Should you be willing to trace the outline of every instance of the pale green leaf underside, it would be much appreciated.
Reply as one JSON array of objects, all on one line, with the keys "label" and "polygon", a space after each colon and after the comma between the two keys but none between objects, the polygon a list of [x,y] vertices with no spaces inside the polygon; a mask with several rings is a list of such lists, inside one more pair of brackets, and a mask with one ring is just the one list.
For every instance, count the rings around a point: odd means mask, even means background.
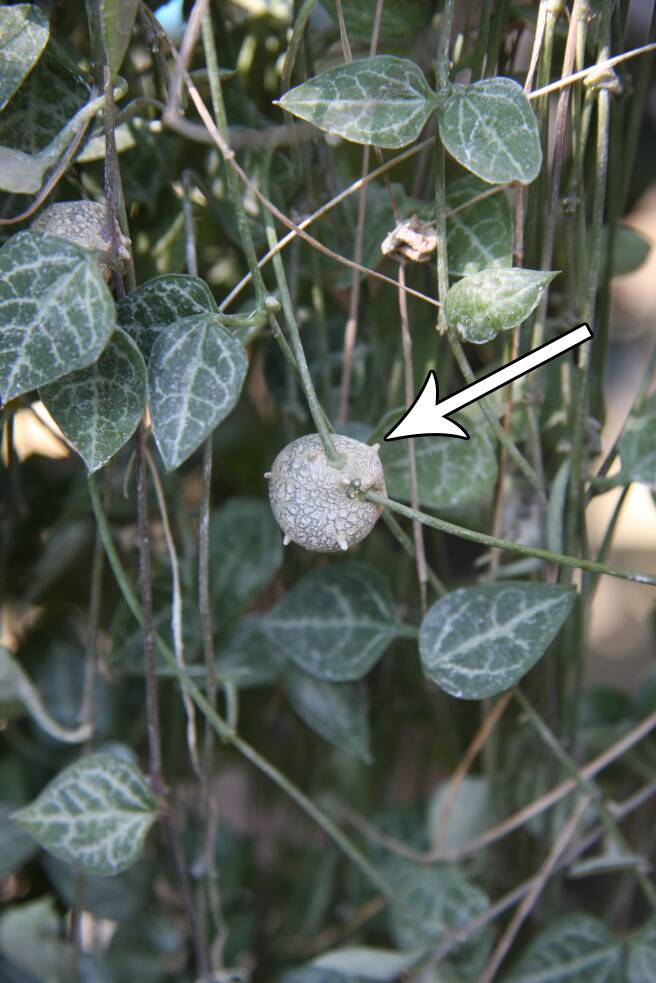
[{"label": "pale green leaf underside", "polygon": [[[468,418],[461,414],[460,418],[470,434],[470,441],[446,440],[428,436],[414,438],[419,500],[422,507],[454,512],[489,500],[495,486],[498,466],[494,446],[485,433],[478,419],[472,427]],[[411,496],[406,441],[382,442],[380,453],[389,495],[410,502]],[[385,417],[390,426],[402,415],[396,412]]]},{"label": "pale green leaf underside", "polygon": [[113,875],[130,866],[138,859],[146,836],[157,815],[155,801],[146,780],[135,766],[108,753],[100,752],[80,759],[60,773],[30,805],[15,814],[15,820],[48,852],[88,873],[102,875]]},{"label": "pale green leaf underside", "polygon": [[543,160],[536,116],[520,84],[508,78],[494,78],[455,88],[440,111],[438,119],[440,136],[448,152],[468,170],[489,183],[507,183],[515,181],[525,184],[532,182],[538,175]]},{"label": "pale green leaf underside", "polygon": [[272,578],[282,563],[282,545],[280,532],[267,501],[254,498],[238,497],[229,500],[212,514],[210,552],[211,574],[210,578],[214,613],[220,624],[240,613],[252,602]]},{"label": "pale green leaf underside", "polygon": [[383,949],[353,946],[333,950],[325,953],[312,962],[312,967],[344,973],[349,977],[360,977],[372,983],[392,983],[404,972],[409,969],[417,962],[419,957],[416,953],[405,953]]},{"label": "pale green leaf underside", "polygon": [[3,402],[94,363],[107,343],[115,326],[114,303],[93,255],[85,249],[44,233],[23,232],[12,237],[0,251],[0,396]]},{"label": "pale green leaf underside", "polygon": [[89,472],[93,473],[104,465],[120,450],[133,434],[146,408],[147,390],[147,373],[143,358],[135,343],[121,329],[116,329],[97,362],[91,366],[66,376],[42,388],[39,392],[45,405],[64,434],[81,456]]},{"label": "pale green leaf underside", "polygon": [[574,602],[575,592],[572,588],[558,585],[512,582],[504,584],[465,588],[454,591],[437,601],[428,611],[421,624],[419,640],[420,654],[425,673],[434,682],[452,696],[465,699],[480,699],[497,694],[513,686],[542,656],[568,616]]},{"label": "pale green leaf underside", "polygon": [[509,976],[508,983],[620,983],[623,979],[621,968],[621,947],[603,923],[589,916],[578,914],[560,919],[548,926],[534,939]]},{"label": "pale green leaf underside", "polygon": [[460,207],[490,188],[473,175],[467,175],[451,183],[447,189],[446,198],[448,209],[462,208],[447,218],[447,236],[448,268],[450,275],[459,276],[470,275],[486,269],[510,267],[512,263],[513,245],[513,221],[510,206],[504,193],[500,192],[466,207]]},{"label": "pale green leaf underside", "polygon": [[375,145],[386,148],[399,148],[407,145],[418,137],[434,107],[435,98],[419,68],[408,60],[386,55],[381,55],[333,68],[292,89],[281,98],[280,104],[284,109],[325,131],[339,135],[352,142]]},{"label": "pale green leaf underside", "polygon": [[46,15],[34,4],[20,4],[13,6],[4,6],[0,8],[0,111],[6,105],[39,58],[47,43],[49,35],[49,25]]},{"label": "pale green leaf underside", "polygon": [[182,464],[228,414],[238,400],[248,367],[247,356],[241,343],[219,324],[216,315],[204,314],[181,319],[159,334],[153,346],[149,361],[149,384],[150,410],[153,433],[167,470],[172,470]]},{"label": "pale green leaf underside", "polygon": [[315,570],[301,579],[268,614],[264,626],[271,644],[312,675],[335,682],[357,680],[366,674],[378,660],[397,633],[391,596],[387,582],[377,570],[364,564],[344,563]]},{"label": "pale green leaf underside", "polygon": [[627,481],[641,482],[656,490],[656,393],[648,401],[640,413],[630,417],[619,442],[619,448],[622,467],[622,478]]},{"label": "pale green leaf underside", "polygon": [[367,763],[371,762],[369,738],[367,690],[362,683],[350,682],[331,682],[317,678],[289,663],[285,671],[285,688],[290,704],[301,719],[320,736],[341,750]]},{"label": "pale green leaf underside", "polygon": [[489,341],[502,331],[507,330],[523,322],[539,304],[543,291],[557,274],[556,272],[519,269],[485,270],[463,278],[449,289],[445,302],[445,316],[449,325],[457,330],[462,340],[479,344]]},{"label": "pale green leaf underside", "polygon": [[148,360],[154,343],[162,329],[183,318],[205,313],[217,313],[218,309],[210,289],[202,279],[184,274],[166,274],[151,279],[117,303],[117,320],[119,325],[137,344],[146,360]]}]

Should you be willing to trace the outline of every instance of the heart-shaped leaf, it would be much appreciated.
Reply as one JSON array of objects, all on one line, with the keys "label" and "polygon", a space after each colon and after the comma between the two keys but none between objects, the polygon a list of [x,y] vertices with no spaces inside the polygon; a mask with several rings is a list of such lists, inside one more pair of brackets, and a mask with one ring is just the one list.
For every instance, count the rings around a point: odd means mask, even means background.
[{"label": "heart-shaped leaf", "polygon": [[281,653],[291,658],[303,669],[317,677],[337,682],[356,680],[365,675],[379,659],[398,631],[394,616],[393,602],[387,582],[375,568],[363,564],[343,563],[317,569],[302,578],[269,613],[263,625],[271,642]]},{"label": "heart-shaped leaf", "polygon": [[82,758],[64,770],[48,785],[34,802],[13,815],[16,820],[48,852],[88,873],[103,875],[113,875],[130,866],[138,859],[146,836],[157,815],[156,804],[150,788],[140,771],[131,763],[108,753],[100,752]]},{"label": "heart-shaped leaf", "polygon": [[147,390],[147,372],[143,358],[133,339],[117,328],[97,362],[88,368],[77,371],[43,387],[40,391],[42,399],[55,421],[83,459],[90,474],[99,469],[119,451],[134,433],[146,408]]},{"label": "heart-shaped leaf", "polygon": [[247,355],[241,343],[221,326],[215,314],[203,314],[181,319],[159,334],[153,346],[149,361],[150,410],[153,433],[167,470],[172,470],[181,465],[229,413],[238,400],[248,367]]},{"label": "heart-shaped leaf", "polygon": [[369,743],[368,704],[367,690],[362,683],[348,682],[337,683],[317,678],[288,663],[285,673],[285,688],[289,702],[300,718],[313,730],[323,738],[345,752],[367,763],[372,761]]},{"label": "heart-shaped leaf", "polygon": [[0,7],[0,110],[2,110],[38,60],[47,43],[49,35],[49,26],[47,18],[38,6],[31,3]]},{"label": "heart-shaped leaf", "polygon": [[456,590],[437,601],[428,611],[421,624],[419,640],[420,655],[426,675],[450,695],[465,699],[481,699],[502,692],[515,684],[542,656],[570,613],[576,593],[571,587],[525,582],[511,582]]},{"label": "heart-shaped leaf", "polygon": [[544,928],[531,943],[508,977],[508,983],[532,983],[536,980],[548,980],[555,983],[619,983],[627,979],[622,973],[622,949],[618,941],[604,924],[597,919],[583,914],[576,914],[558,920]]},{"label": "heart-shaped leaf", "polygon": [[414,141],[419,135],[434,108],[436,97],[429,87],[422,71],[410,60],[387,55],[379,55],[333,68],[288,91],[278,103],[287,111],[327,132],[336,134],[356,143],[369,144],[387,148],[400,148]]},{"label": "heart-shaped leaf", "polygon": [[[395,894],[390,909],[392,935],[398,946],[405,950],[418,951],[435,948],[445,936],[463,927],[486,911],[490,901],[480,888],[468,882],[455,865],[443,863],[424,868],[406,861],[398,864],[395,879]],[[449,958],[467,979],[478,979],[490,947],[491,935],[489,929],[484,929],[453,951]]]},{"label": "heart-shaped leaf", "polygon": [[205,313],[216,313],[218,309],[210,289],[202,279],[184,274],[167,274],[150,279],[135,291],[119,301],[117,305],[117,322],[137,344],[146,360],[148,360],[154,343],[162,329],[183,318]]},{"label": "heart-shaped leaf", "polygon": [[500,192],[467,206],[468,202],[490,188],[473,175],[467,175],[449,184],[446,195],[448,210],[460,209],[447,217],[448,273],[457,276],[470,275],[485,269],[504,268],[512,266],[513,240],[513,221],[509,203],[504,193]]},{"label": "heart-shaped leaf", "polygon": [[467,169],[488,183],[508,183],[516,181],[527,185],[536,178],[541,168],[542,153],[536,116],[521,86],[511,79],[499,77],[455,87],[440,110],[438,118],[440,136],[447,151]]},{"label": "heart-shaped leaf", "polygon": [[558,272],[518,269],[485,270],[463,278],[451,287],[446,296],[444,310],[448,324],[457,330],[462,340],[479,344],[491,340],[501,332],[522,323],[538,305],[545,289]]},{"label": "heart-shaped leaf", "polygon": [[93,255],[85,249],[44,233],[23,232],[10,238],[0,251],[0,396],[3,402],[94,363],[107,343],[115,327],[114,303]]}]

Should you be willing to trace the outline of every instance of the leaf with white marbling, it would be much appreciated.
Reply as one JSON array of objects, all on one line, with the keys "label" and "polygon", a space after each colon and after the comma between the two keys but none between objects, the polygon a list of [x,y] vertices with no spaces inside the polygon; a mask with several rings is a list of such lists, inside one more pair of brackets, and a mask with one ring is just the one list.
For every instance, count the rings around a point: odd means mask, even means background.
[{"label": "leaf with white marbling", "polygon": [[387,55],[379,55],[335,67],[288,91],[278,103],[287,111],[327,132],[336,134],[356,143],[375,145],[386,148],[400,148],[417,139],[435,106],[435,97],[419,67],[409,60]]},{"label": "leaf with white marbling", "polygon": [[0,111],[6,105],[40,57],[49,37],[49,25],[46,15],[34,4],[19,4],[0,7]]},{"label": "leaf with white marbling", "polygon": [[95,362],[107,343],[115,327],[114,303],[93,255],[85,249],[44,233],[22,232],[10,238],[0,251],[0,397],[4,402]]},{"label": "leaf with white marbling", "polygon": [[469,171],[490,183],[508,183],[516,181],[527,185],[537,177],[542,163],[542,152],[536,116],[521,86],[512,79],[500,77],[480,81],[464,86],[455,86],[438,114],[439,133],[447,151]]},{"label": "leaf with white marbling", "polygon": [[15,821],[47,851],[87,873],[112,876],[132,865],[140,856],[145,838],[157,815],[156,803],[145,778],[133,764],[105,752],[100,752],[82,758],[62,771],[43,791],[35,801],[15,814]]},{"label": "leaf with white marbling", "polygon": [[167,470],[174,470],[190,456],[232,410],[238,400],[248,367],[247,357],[242,344],[222,326],[215,315],[203,314],[181,319],[159,334],[153,346],[149,361],[149,381],[150,411],[153,433]]},{"label": "leaf with white marbling", "polygon": [[455,590],[433,604],[425,616],[420,627],[419,650],[425,673],[432,681],[453,696],[465,699],[482,699],[499,693],[513,686],[542,656],[568,617],[576,596],[574,589],[566,586],[523,582],[511,582]]},{"label": "leaf with white marbling", "polygon": [[270,642],[283,654],[288,656],[303,669],[317,677],[335,682],[357,680],[366,674],[379,659],[398,632],[388,581],[374,568],[365,564],[341,563],[314,570],[297,582],[269,613],[263,624]]},{"label": "leaf with white marbling", "polygon": [[81,456],[89,472],[93,473],[110,460],[125,444],[135,431],[146,408],[147,390],[147,373],[143,358],[135,343],[122,330],[116,329],[96,364],[71,374],[41,388],[40,395],[48,410],[62,431]]}]

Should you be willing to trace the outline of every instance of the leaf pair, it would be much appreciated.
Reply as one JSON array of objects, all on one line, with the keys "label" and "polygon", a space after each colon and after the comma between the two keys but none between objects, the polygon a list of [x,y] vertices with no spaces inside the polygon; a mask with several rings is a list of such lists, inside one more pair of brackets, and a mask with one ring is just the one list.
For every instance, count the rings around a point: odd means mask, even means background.
[{"label": "leaf pair", "polygon": [[[482,699],[510,688],[537,663],[562,626],[572,608],[576,594],[570,587],[526,582],[513,582],[454,590],[436,602],[425,615],[419,632],[419,652],[426,675],[449,694],[464,699]],[[364,564],[342,563],[315,570],[299,580],[265,618],[262,627],[274,648],[319,680],[344,683],[359,680],[371,670],[389,645],[402,631],[395,617],[393,600],[386,582],[375,569]]]},{"label": "leaf pair", "polygon": [[287,92],[279,101],[282,108],[324,130],[354,142],[394,149],[404,147],[417,139],[433,112],[437,110],[440,137],[447,151],[469,171],[490,183],[531,182],[537,177],[542,163],[542,153],[536,117],[520,85],[508,78],[488,79],[465,86],[456,85],[445,95],[431,91],[420,68],[409,60],[387,55],[380,55],[330,69]]},{"label": "leaf pair", "polygon": [[92,473],[104,465],[129,440],[143,415],[149,395],[153,432],[167,469],[178,467],[203,441],[236,404],[246,374],[247,356],[241,344],[220,322],[217,307],[207,286],[197,278],[181,276],[155,278],[118,305],[119,328],[113,301],[92,253],[59,238],[41,233],[27,232],[13,236],[0,252],[0,322],[3,336],[0,352],[0,394],[3,402],[37,388],[50,412]]}]

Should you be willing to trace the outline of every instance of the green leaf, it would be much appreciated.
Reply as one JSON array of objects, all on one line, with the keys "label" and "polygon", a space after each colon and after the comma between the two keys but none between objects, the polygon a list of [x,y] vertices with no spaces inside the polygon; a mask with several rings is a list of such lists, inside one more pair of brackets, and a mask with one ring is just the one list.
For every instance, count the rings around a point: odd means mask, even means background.
[{"label": "green leaf", "polygon": [[74,950],[72,944],[64,941],[62,937],[60,919],[54,900],[50,895],[37,900],[10,907],[0,916],[0,951],[17,966],[29,975],[29,983],[36,980],[48,983],[65,979],[69,972]]},{"label": "green leaf", "polygon": [[37,848],[32,838],[27,835],[11,818],[11,814],[16,810],[4,802],[0,804],[0,877],[3,878],[17,870],[28,860],[33,856]]},{"label": "green leaf", "polygon": [[149,361],[150,410],[153,433],[167,470],[174,470],[188,458],[230,412],[238,400],[248,367],[248,361],[243,345],[220,325],[216,314],[202,314],[179,320],[167,330],[160,333],[153,346]]},{"label": "green leaf", "polygon": [[157,815],[154,797],[144,777],[135,766],[110,754],[101,752],[80,759],[60,773],[44,790],[33,803],[13,815],[16,820],[47,851],[87,873],[102,875],[114,875],[134,864],[141,853],[145,838]]},{"label": "green leaf", "polygon": [[49,26],[47,18],[39,8],[33,4],[19,4],[14,6],[0,8],[0,110],[4,108],[38,60],[47,43],[49,35]]},{"label": "green leaf", "polygon": [[[401,949],[412,951],[435,948],[445,937],[461,928],[486,911],[490,901],[482,890],[468,882],[455,865],[440,863],[426,869],[407,862],[399,867],[395,883],[395,894],[390,907],[392,937]],[[489,949],[490,932],[483,931],[453,950],[449,958],[463,972],[474,970],[473,977],[477,977]]]},{"label": "green leaf", "polygon": [[566,586],[516,582],[458,589],[437,601],[428,611],[420,627],[419,648],[425,674],[450,695],[465,699],[480,699],[497,694],[513,686],[542,656],[570,613],[575,597],[574,589]]},{"label": "green leaf", "polygon": [[457,276],[470,275],[486,269],[510,267],[512,263],[513,245],[513,219],[508,199],[502,191],[467,207],[461,207],[489,188],[474,175],[467,175],[451,183],[447,189],[446,200],[448,209],[462,208],[447,218],[447,245],[449,274]]},{"label": "green leaf", "polygon": [[139,0],[100,0],[99,9],[103,38],[112,74],[116,74],[119,70],[129,43],[133,25],[139,5]]},{"label": "green leaf", "polygon": [[320,736],[341,750],[367,763],[372,761],[369,743],[368,704],[367,691],[363,684],[346,682],[337,683],[317,678],[290,664],[285,671],[285,688],[290,704],[301,719]]},{"label": "green leaf", "polygon": [[272,647],[265,630],[263,616],[251,615],[239,619],[225,637],[220,641],[216,654],[216,672],[219,679],[231,681],[239,689],[273,684],[281,674],[284,660]]},{"label": "green leaf", "polygon": [[656,919],[650,918],[637,933],[630,938],[628,946],[628,957],[626,983],[642,983],[646,981],[656,979]]},{"label": "green leaf", "polygon": [[121,329],[116,329],[97,362],[88,368],[77,371],[43,387],[40,391],[41,398],[55,421],[83,459],[89,472],[93,473],[104,465],[120,450],[133,434],[146,408],[147,390],[147,373],[143,358],[136,344]]},{"label": "green leaf", "polygon": [[117,303],[117,323],[137,344],[146,360],[150,357],[153,345],[163,328],[175,323],[180,319],[203,313],[217,313],[218,309],[210,289],[202,279],[184,274],[169,274],[152,278]]},{"label": "green leaf", "polygon": [[[95,918],[111,920],[120,923],[138,917],[146,898],[152,872],[150,865],[142,859],[127,870],[112,877],[86,874],[85,879],[85,889],[84,910],[90,912]],[[44,867],[50,881],[59,897],[67,908],[75,908],[76,901],[77,871],[69,864],[48,855],[44,859]]]},{"label": "green leaf", "polygon": [[606,926],[595,918],[580,913],[557,920],[541,931],[518,962],[508,978],[508,983],[537,983],[540,979],[552,983],[617,983],[626,982],[621,970],[621,947]]},{"label": "green leaf", "polygon": [[[390,3],[383,5],[380,17],[379,35],[381,40],[396,44],[414,40],[427,26],[425,10],[420,0],[403,0],[402,3]],[[370,41],[375,19],[377,0],[342,0],[342,7],[347,31],[349,38],[361,38]],[[323,5],[334,22],[338,23],[337,13],[335,0],[324,0]]]},{"label": "green leaf", "polygon": [[656,393],[646,403],[640,413],[630,416],[619,442],[619,449],[622,468],[622,480],[627,481],[634,481],[643,483],[656,490]]},{"label": "green leaf", "polygon": [[539,304],[544,290],[557,274],[557,272],[516,269],[485,270],[462,279],[452,286],[446,295],[444,311],[448,324],[457,330],[462,340],[479,344],[491,340],[501,332],[522,323]]},{"label": "green leaf", "polygon": [[[440,440],[430,436],[414,438],[419,498],[421,506],[452,512],[485,502],[492,495],[496,482],[498,464],[494,446],[480,423],[472,427],[463,414],[462,418],[470,435],[470,440]],[[381,443],[380,455],[383,466],[389,496],[409,502],[411,497],[407,450],[404,440]],[[386,415],[377,431],[385,432],[400,418],[401,410]]]},{"label": "green leaf", "polygon": [[115,311],[113,301],[94,256],[83,248],[42,233],[23,232],[10,238],[0,251],[0,395],[3,402],[94,363],[108,341],[115,326]]},{"label": "green leaf", "polygon": [[335,682],[357,680],[366,674],[379,659],[398,631],[394,615],[393,601],[387,582],[377,570],[364,564],[342,563],[316,569],[298,581],[265,618],[264,628],[273,645],[312,675]]},{"label": "green leaf", "polygon": [[348,978],[353,976],[377,983],[391,983],[418,961],[418,955],[367,947],[350,947],[335,950],[325,953],[313,961],[311,966],[317,969],[330,970],[345,974]]},{"label": "green leaf", "polygon": [[521,86],[510,78],[495,78],[481,81],[465,86],[455,86],[438,115],[439,133],[447,151],[468,170],[489,183],[508,183],[516,181],[527,185],[536,178],[541,168],[542,153],[536,116]]},{"label": "green leaf", "polygon": [[350,141],[393,149],[403,147],[417,139],[435,106],[435,96],[429,87],[421,70],[412,61],[387,55],[380,55],[333,68],[288,91],[280,100],[279,105],[292,114],[313,124],[322,130],[339,135]]},{"label": "green leaf", "polygon": [[232,498],[212,513],[211,522],[210,562],[211,566],[210,580],[213,606],[218,627],[228,619],[239,614],[253,602],[276,573],[282,563],[282,546],[280,532],[267,502],[258,498]]}]

